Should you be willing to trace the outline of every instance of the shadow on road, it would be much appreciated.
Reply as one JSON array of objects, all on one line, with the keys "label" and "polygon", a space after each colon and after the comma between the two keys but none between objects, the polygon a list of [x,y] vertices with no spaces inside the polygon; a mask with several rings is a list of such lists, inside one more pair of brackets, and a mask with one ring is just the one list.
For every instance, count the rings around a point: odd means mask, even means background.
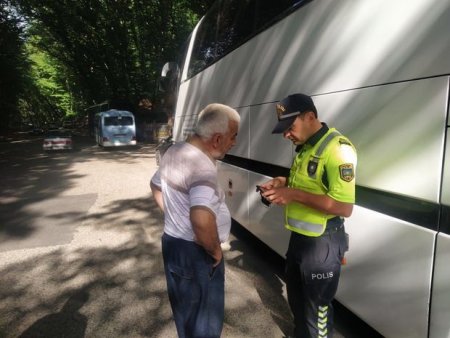
[{"label": "shadow on road", "polygon": [[[0,337],[56,337],[62,331],[66,337],[176,337],[167,293],[159,239],[163,230],[162,214],[149,196],[136,198],[113,199],[97,210],[87,213],[88,208],[66,215],[78,223],[71,245],[62,245],[26,250],[27,254],[19,250],[0,253]],[[0,181],[0,226],[0,242],[29,238],[39,229],[34,220],[43,216],[42,208],[29,208],[32,203],[64,197],[64,192],[72,187],[81,176],[71,171],[72,164],[82,162],[95,162],[100,158],[107,161],[120,161],[133,166],[141,160],[154,158],[154,145],[146,145],[132,150],[106,150],[99,148],[88,139],[78,140],[79,150],[71,153],[43,154],[39,138],[13,143],[0,143],[0,176],[9,178]],[[284,260],[271,251],[263,248],[240,227],[233,225],[229,251],[225,252],[227,268],[227,299],[226,306],[224,337],[271,337],[275,331],[288,335],[292,330],[290,313],[283,291]],[[13,227],[4,226],[13,221]],[[65,216],[55,213],[54,218]],[[67,202],[77,204],[76,199]]]},{"label": "shadow on road", "polygon": [[[131,223],[124,224],[121,230],[125,235],[117,240],[120,242],[110,246],[101,234],[109,234],[105,230],[119,225],[106,223],[105,229],[99,229],[98,238],[92,238],[93,242],[105,240],[105,246],[81,247],[70,250],[60,248],[44,254],[21,261],[20,264],[9,265],[0,270],[0,326],[8,337],[15,337],[23,331],[23,337],[40,337],[36,332],[59,332],[63,324],[74,325],[79,333],[85,324],[84,319],[92,324],[86,332],[86,336],[152,336],[156,337],[164,330],[166,325],[172,323],[170,311],[166,297],[165,279],[160,255],[159,236],[162,229],[160,220],[154,220],[143,226]],[[156,206],[146,199],[136,201],[124,200],[111,206],[109,216],[114,218],[114,210],[121,203],[129,208],[157,214]],[[147,236],[156,236],[154,243],[148,241]],[[106,217],[106,214],[92,217]],[[75,314],[75,318],[69,318],[71,314]],[[66,337],[69,332],[66,327],[65,333]],[[43,337],[56,337],[43,334]]]},{"label": "shadow on road", "polygon": [[89,291],[83,290],[76,291],[66,302],[60,312],[48,315],[40,319],[34,323],[24,332],[18,338],[41,338],[56,337],[79,338],[85,337],[85,332],[87,325],[87,317],[79,312],[79,311],[88,300],[89,298]]},{"label": "shadow on road", "polygon": [[80,136],[74,139],[75,148],[80,151],[74,152],[51,152],[43,153],[42,148],[42,138],[21,133],[22,138],[16,138],[8,142],[0,143],[0,190],[0,242],[15,238],[24,238],[32,235],[38,226],[33,222],[43,215],[43,209],[37,210],[31,206],[37,202],[58,198],[66,191],[74,186],[75,182],[83,177],[72,171],[71,167],[76,163],[87,162],[94,162],[100,159],[113,161],[133,165],[138,159],[147,158],[154,158],[154,145],[138,146],[133,149],[118,149],[106,150],[95,145],[92,139]]},{"label": "shadow on road", "polygon": [[[78,225],[70,245],[39,247],[27,250],[26,254],[19,250],[0,252],[0,307],[0,337],[50,337],[64,329],[66,337],[71,326],[74,337],[161,337],[175,337],[175,331],[167,295],[160,245],[160,238],[162,231],[162,215],[149,195],[138,198],[112,200],[101,208],[87,213],[88,204],[79,211],[54,212],[50,216],[58,225],[66,216]],[[100,159],[106,162],[120,162],[133,167],[145,160],[151,161],[154,156],[154,145],[146,145],[133,149],[120,149],[106,150],[98,147],[88,139],[75,140],[80,148],[74,152],[42,153],[40,138],[33,138],[10,143],[0,143],[0,175],[9,179],[0,181],[0,236],[0,244],[34,237],[39,230],[36,220],[47,214],[42,201],[60,199],[63,205],[75,205],[80,203],[65,194],[83,177],[71,168],[78,163],[94,163]],[[277,293],[277,306],[271,307],[268,299],[263,304],[257,299],[251,304],[240,302],[227,305],[226,330],[231,333],[227,337],[255,336],[264,334],[264,326],[254,322],[255,310],[249,311],[253,306],[260,306],[260,320],[268,323],[267,313],[278,318],[286,307],[282,299],[280,281],[265,270],[265,276],[254,278],[259,271],[253,260],[256,256],[247,253],[237,238],[232,243],[230,254],[229,270],[237,274],[248,273],[249,291],[268,298],[275,287]],[[241,288],[235,288],[233,284],[228,287],[229,297],[240,300],[247,299]],[[55,232],[64,232],[63,228],[55,228]],[[82,241],[83,245],[76,246],[77,241]]]}]

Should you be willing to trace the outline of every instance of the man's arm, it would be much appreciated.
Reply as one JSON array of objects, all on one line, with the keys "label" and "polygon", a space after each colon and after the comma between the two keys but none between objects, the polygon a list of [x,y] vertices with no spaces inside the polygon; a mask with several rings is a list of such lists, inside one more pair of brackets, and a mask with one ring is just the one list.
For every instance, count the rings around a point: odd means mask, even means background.
[{"label": "man's arm", "polygon": [[214,267],[218,265],[221,261],[223,256],[220,244],[220,242],[217,230],[215,214],[209,209],[207,207],[199,206],[195,206],[190,208],[190,219],[193,229],[195,236],[195,242],[204,248],[208,254],[212,256],[215,262],[213,265]]},{"label": "man's arm", "polygon": [[150,185],[153,196],[159,208],[164,212],[163,196],[162,193],[161,188],[157,186],[152,182],[150,182]]}]

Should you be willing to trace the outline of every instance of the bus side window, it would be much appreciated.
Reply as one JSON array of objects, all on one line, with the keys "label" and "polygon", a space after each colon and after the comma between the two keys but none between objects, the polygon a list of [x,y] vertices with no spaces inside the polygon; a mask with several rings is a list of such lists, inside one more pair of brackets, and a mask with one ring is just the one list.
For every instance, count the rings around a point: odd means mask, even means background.
[{"label": "bus side window", "polygon": [[189,78],[200,72],[232,51],[263,30],[271,26],[275,22],[301,6],[313,0],[299,0],[295,1],[289,0],[223,0],[221,1],[216,1],[213,6],[204,17],[199,27],[196,35],[192,53],[188,70],[188,78]]},{"label": "bus side window", "polygon": [[201,71],[214,61],[215,57],[215,28],[218,14],[219,2],[215,2],[212,8],[208,12],[201,23],[198,29],[195,42],[193,48],[191,59],[188,71],[188,77],[191,77]]},{"label": "bus side window", "polygon": [[276,1],[268,0],[257,0],[255,30],[260,31],[272,25],[276,21],[280,19],[285,16],[293,10],[302,6],[312,1],[313,0],[280,0]]},{"label": "bus side window", "polygon": [[224,0],[222,4],[217,22],[217,39],[216,58],[218,59],[224,56],[246,41],[253,34],[254,26],[255,0]]}]

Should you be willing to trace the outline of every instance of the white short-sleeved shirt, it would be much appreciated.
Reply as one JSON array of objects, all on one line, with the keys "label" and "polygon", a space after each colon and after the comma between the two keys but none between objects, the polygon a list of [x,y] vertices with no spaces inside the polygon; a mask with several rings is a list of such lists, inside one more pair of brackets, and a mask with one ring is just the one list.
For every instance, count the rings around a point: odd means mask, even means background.
[{"label": "white short-sleeved shirt", "polygon": [[219,238],[222,243],[228,239],[231,226],[231,217],[225,202],[225,195],[218,183],[216,166],[206,154],[196,147],[186,142],[174,144],[169,148],[162,159],[160,167],[151,180],[153,184],[161,188],[163,196],[165,215],[164,232],[171,236],[190,241],[194,241],[194,234],[190,220],[190,208],[194,206],[205,206],[215,214]]}]

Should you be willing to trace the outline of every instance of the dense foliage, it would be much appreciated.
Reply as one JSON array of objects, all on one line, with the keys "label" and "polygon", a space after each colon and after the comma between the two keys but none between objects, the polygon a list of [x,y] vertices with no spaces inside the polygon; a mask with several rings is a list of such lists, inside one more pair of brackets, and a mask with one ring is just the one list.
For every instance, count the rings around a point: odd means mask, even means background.
[{"label": "dense foliage", "polygon": [[11,119],[15,116],[18,116],[18,110],[17,103],[20,93],[24,91],[25,76],[27,69],[27,64],[25,55],[23,49],[23,43],[20,38],[22,31],[20,27],[19,22],[13,14],[6,1],[0,0],[0,116],[2,120],[0,126],[3,127],[13,122]]},{"label": "dense foliage", "polygon": [[182,54],[185,42],[194,25],[213,1],[158,0],[0,0],[1,63],[0,88],[1,116],[20,117],[31,122],[56,120],[68,115],[81,115],[86,107],[122,96],[128,100],[135,107],[140,97],[148,97],[153,100],[159,99],[157,87],[160,70],[166,61],[176,61],[178,56]]}]

